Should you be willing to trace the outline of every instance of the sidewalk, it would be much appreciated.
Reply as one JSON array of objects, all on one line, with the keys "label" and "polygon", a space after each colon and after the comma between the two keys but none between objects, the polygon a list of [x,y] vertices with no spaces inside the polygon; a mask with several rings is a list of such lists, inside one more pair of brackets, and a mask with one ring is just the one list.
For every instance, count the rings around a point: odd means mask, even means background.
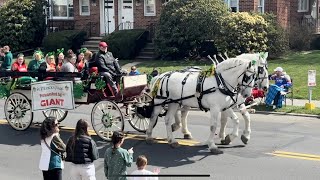
[{"label": "sidewalk", "polygon": [[[293,99],[293,106],[306,106],[304,105],[310,101],[306,99],[305,99]],[[313,101],[310,102],[313,103],[314,103],[316,107],[320,107],[320,101],[313,100]],[[286,104],[287,102],[287,106],[291,106],[292,105],[292,101],[289,99],[287,99]]]}]

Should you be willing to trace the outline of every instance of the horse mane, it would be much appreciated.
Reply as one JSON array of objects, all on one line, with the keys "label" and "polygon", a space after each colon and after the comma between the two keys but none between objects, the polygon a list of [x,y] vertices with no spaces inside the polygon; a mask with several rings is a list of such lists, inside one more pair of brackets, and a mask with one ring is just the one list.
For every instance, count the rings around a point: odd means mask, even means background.
[{"label": "horse mane", "polygon": [[216,70],[219,72],[234,68],[235,67],[243,65],[244,63],[249,64],[247,63],[252,62],[248,59],[232,58],[230,58],[218,64]]}]

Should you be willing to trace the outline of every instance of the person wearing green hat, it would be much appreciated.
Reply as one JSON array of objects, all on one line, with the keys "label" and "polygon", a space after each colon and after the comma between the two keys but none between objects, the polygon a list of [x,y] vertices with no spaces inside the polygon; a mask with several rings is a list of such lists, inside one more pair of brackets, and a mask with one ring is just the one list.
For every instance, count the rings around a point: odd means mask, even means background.
[{"label": "person wearing green hat", "polygon": [[33,72],[38,71],[39,68],[42,63],[46,63],[45,62],[43,59],[43,55],[42,51],[38,50],[36,51],[35,51],[33,56],[34,58],[33,60],[29,62],[28,68],[28,72],[29,71]]},{"label": "person wearing green hat", "polygon": [[64,55],[64,48],[60,48],[62,49],[57,49],[56,58],[57,56],[56,65],[56,71],[59,72],[61,71],[61,68],[63,64],[65,56]]},{"label": "person wearing green hat", "polygon": [[87,48],[81,48],[79,51],[78,57],[77,59],[76,66],[79,72],[81,72],[85,66],[86,61],[84,57],[84,55],[87,50]]}]

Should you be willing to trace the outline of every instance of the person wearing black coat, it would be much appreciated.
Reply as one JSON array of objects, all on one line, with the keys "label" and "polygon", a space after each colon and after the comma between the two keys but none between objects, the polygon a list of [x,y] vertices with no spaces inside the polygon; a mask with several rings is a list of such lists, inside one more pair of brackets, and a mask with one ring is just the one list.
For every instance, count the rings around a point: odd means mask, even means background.
[{"label": "person wearing black coat", "polygon": [[71,169],[70,171],[72,179],[77,180],[95,180],[95,167],[93,162],[99,158],[98,150],[95,143],[88,133],[88,128],[89,126],[86,120],[80,119],[77,123],[74,135],[69,138],[66,148],[66,157],[65,162],[71,162]]}]

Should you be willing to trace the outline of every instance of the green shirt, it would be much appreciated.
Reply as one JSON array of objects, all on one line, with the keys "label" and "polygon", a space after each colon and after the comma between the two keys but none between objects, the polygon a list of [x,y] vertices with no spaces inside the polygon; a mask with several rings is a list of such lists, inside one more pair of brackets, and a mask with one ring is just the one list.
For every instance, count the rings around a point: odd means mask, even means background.
[{"label": "green shirt", "polygon": [[127,171],[127,167],[130,167],[133,161],[133,155],[131,154],[126,150],[120,147],[115,149],[114,151],[112,147],[110,147],[106,150],[104,158],[104,168],[105,176],[110,180],[125,180],[128,178],[124,177],[119,177],[119,175],[125,175],[127,174],[126,169]]},{"label": "green shirt", "polygon": [[38,71],[38,70],[40,66],[40,64],[44,62],[44,60],[42,59],[38,61],[34,59],[35,60],[33,60],[29,62],[27,70],[30,71]]},{"label": "green shirt", "polygon": [[11,69],[11,67],[13,56],[11,52],[10,51],[6,53],[5,54],[5,55],[3,59],[3,63],[1,65],[1,69]]}]

